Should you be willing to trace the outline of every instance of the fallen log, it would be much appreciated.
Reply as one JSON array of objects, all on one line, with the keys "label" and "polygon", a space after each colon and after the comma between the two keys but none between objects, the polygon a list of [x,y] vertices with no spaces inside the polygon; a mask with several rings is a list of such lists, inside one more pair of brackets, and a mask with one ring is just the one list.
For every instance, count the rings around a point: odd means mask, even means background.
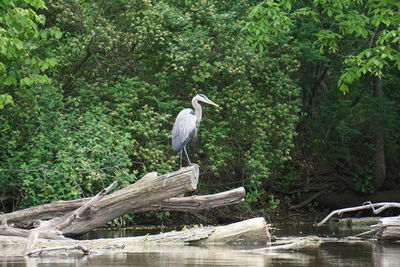
[{"label": "fallen log", "polygon": [[[218,226],[196,227],[181,231],[175,231],[153,235],[149,235],[136,237],[114,238],[106,239],[84,240],[75,240],[71,239],[59,240],[51,240],[39,238],[37,246],[41,247],[49,248],[56,247],[83,246],[87,251],[116,250],[130,251],[134,247],[155,244],[175,245],[191,243],[212,244],[242,244],[246,243],[257,244],[267,244],[270,240],[269,228],[263,217],[251,219],[224,226]],[[25,253],[23,247],[26,242],[26,238],[18,237],[6,237],[0,235],[0,244],[7,245],[11,245],[16,249],[12,252],[15,255],[21,255]]]},{"label": "fallen log", "polygon": [[[2,225],[1,227],[0,225],[0,236],[14,236],[27,238],[33,232],[30,230],[22,229],[10,227],[6,225]],[[54,240],[61,239],[67,239],[60,233],[62,232],[49,230],[47,231],[40,232],[40,236],[41,238],[50,239],[56,239]]]},{"label": "fallen log", "polygon": [[[56,251],[62,249],[75,250],[83,247],[85,252],[100,249],[118,249],[140,244],[157,243],[186,243],[199,242],[204,244],[227,243],[265,243],[270,241],[268,226],[263,218],[257,218],[225,226],[192,228],[186,231],[165,233],[159,235],[139,237],[92,240],[73,240],[65,236],[78,236],[104,224],[109,221],[127,213],[140,212],[151,210],[166,210],[195,211],[228,205],[242,201],[246,195],[243,187],[215,194],[202,196],[174,197],[195,190],[198,182],[199,168],[196,164],[172,173],[158,176],[155,172],[148,174],[134,184],[107,195],[107,194],[116,184],[112,184],[94,197],[78,200],[52,203],[0,216],[0,243],[23,243],[25,247],[23,253],[32,254]],[[10,227],[7,223],[19,222],[23,219],[31,222],[36,221],[34,229],[29,230]],[[54,217],[50,220],[39,220],[39,218]]]},{"label": "fallen log", "polygon": [[[65,220],[60,223],[58,223],[54,225],[55,229],[60,231],[71,225],[74,221],[81,217],[87,210],[92,209],[93,206],[97,203],[107,194],[118,184],[115,180],[111,185],[104,189],[100,192],[94,197],[90,199],[90,200],[67,216],[64,216]],[[52,228],[52,224],[48,224],[46,227]]]},{"label": "fallen log", "polygon": [[264,219],[261,217],[235,223],[225,226],[216,227],[214,232],[206,239],[201,242],[204,243],[216,243],[220,242],[227,243],[247,243],[251,242],[256,243],[262,243],[268,241],[272,240],[267,225]]},{"label": "fallen log", "polygon": [[[178,171],[154,177],[150,180],[135,186],[130,186],[114,192],[109,195],[101,194],[101,197],[96,197],[89,200],[85,201],[83,205],[75,211],[68,213],[63,216],[54,218],[46,222],[46,226],[39,226],[42,231],[60,230],[64,236],[77,236],[85,233],[97,227],[104,225],[105,223],[129,212],[133,209],[138,209],[178,195],[193,191],[197,188],[199,169],[198,165],[194,165],[189,167],[183,168]],[[7,214],[1,218],[4,225],[7,225],[7,221],[13,217]],[[17,235],[22,236],[31,232],[20,231],[24,229],[15,229]],[[5,234],[4,229],[0,227],[0,234]],[[112,186],[103,190],[106,194]],[[26,211],[18,214],[20,215],[27,216]],[[34,209],[36,215],[38,209]],[[11,231],[7,231],[9,236]]]},{"label": "fallen log", "polygon": [[197,211],[219,207],[238,203],[244,200],[245,194],[245,190],[242,186],[238,188],[214,194],[197,196],[181,197],[174,197],[163,201],[159,203],[154,204],[134,210],[133,208],[130,212],[135,213],[147,211],[161,210],[162,211]]},{"label": "fallen log", "polygon": [[[84,198],[72,200],[62,200],[36,206],[33,207],[15,211],[10,213],[0,215],[0,223],[4,225],[4,224],[11,223],[18,227],[23,228],[27,228],[38,227],[37,222],[44,221],[63,216],[70,212],[75,210],[79,208],[92,199],[92,197]],[[127,191],[139,185],[149,181],[154,180],[157,176],[157,172],[150,172],[137,181],[133,184],[119,190],[119,194]]]},{"label": "fallen log", "polygon": [[[182,197],[175,197],[147,206],[136,209],[130,209],[128,213],[136,213],[148,211],[179,211],[196,212],[207,209],[240,203],[245,198],[245,190],[242,186],[238,188],[214,194],[206,195]],[[72,211],[77,209],[92,198],[85,198],[83,199],[68,201],[59,201],[30,208],[8,214],[0,215],[0,220],[5,220],[9,223],[13,223],[17,226],[23,228],[27,228],[28,226],[37,225],[39,221],[62,216]]]},{"label": "fallen log", "polygon": [[[68,226],[61,230],[64,236],[77,236],[86,233],[95,228],[102,226],[107,222],[125,214],[130,212],[130,210],[139,208],[153,204],[180,194],[191,192],[197,189],[198,178],[199,174],[199,168],[197,164],[189,167],[183,168],[175,172],[158,176],[154,179],[145,183],[132,187],[123,189],[106,196],[94,205],[90,212],[84,214],[76,219]],[[55,219],[51,224],[56,226],[59,221],[64,221],[67,214],[59,219]]]},{"label": "fallen log", "polygon": [[300,250],[304,249],[313,248],[320,246],[322,239],[316,236],[307,236],[305,237],[294,238],[287,240],[283,240],[278,242],[274,245],[269,246],[261,248],[253,249],[247,251],[251,252],[265,254],[269,251],[284,250]]},{"label": "fallen log", "polygon": [[[394,217],[388,217],[380,218],[380,223],[371,226],[373,229],[358,235],[362,235],[374,233],[376,238],[381,241],[400,241],[400,216],[396,216]],[[390,208],[400,208],[400,203],[394,202],[389,202],[375,203],[367,202],[360,206],[340,209],[332,211],[329,215],[324,218],[317,226],[320,226],[329,220],[333,216],[337,214],[340,215],[346,212],[358,211],[365,209],[372,209],[374,214],[379,214],[384,210]]]},{"label": "fallen log", "polygon": [[[340,215],[344,213],[349,212],[357,211],[367,209],[372,209],[374,214],[378,214],[384,210],[388,208],[392,208],[395,207],[400,208],[400,203],[387,202],[375,203],[374,204],[368,201],[361,206],[352,207],[339,209],[333,211],[320,222],[316,226],[320,226],[327,222],[332,216],[336,215]],[[374,209],[377,208],[379,209]]]},{"label": "fallen log", "polygon": [[62,200],[36,206],[0,215],[0,220],[1,224],[14,224],[14,226],[22,228],[28,228],[37,227],[37,222],[53,219],[53,218],[63,216],[68,213],[72,211],[77,209],[92,198],[81,198],[83,199],[70,200],[66,201]]},{"label": "fallen log", "polygon": [[383,241],[399,241],[400,239],[400,216],[396,216],[394,217],[389,217],[381,218],[379,223],[375,225],[373,225],[373,228],[377,231],[376,235],[375,235],[378,240]]}]

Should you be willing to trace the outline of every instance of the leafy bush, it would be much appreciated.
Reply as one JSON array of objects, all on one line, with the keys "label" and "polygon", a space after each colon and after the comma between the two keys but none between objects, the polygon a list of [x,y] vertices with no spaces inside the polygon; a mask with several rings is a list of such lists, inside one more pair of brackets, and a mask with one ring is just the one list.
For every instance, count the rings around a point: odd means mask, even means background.
[{"label": "leafy bush", "polygon": [[265,58],[245,42],[246,34],[243,30],[248,3],[237,2],[233,5],[227,1],[78,1],[53,0],[48,2],[48,10],[42,12],[47,18],[46,27],[58,26],[63,33],[63,38],[49,42],[49,48],[59,63],[50,70],[53,86],[33,87],[15,98],[13,106],[8,106],[1,117],[2,125],[0,169],[15,170],[6,173],[1,183],[8,206],[28,206],[53,200],[74,198],[83,195],[92,195],[112,181],[131,182],[149,171],[168,172],[179,167],[178,157],[170,149],[170,134],[174,118],[182,108],[190,106],[190,99],[197,93],[203,93],[220,105],[219,109],[204,108],[204,115],[197,142],[191,142],[189,150],[192,160],[201,166],[201,193],[212,192],[243,185],[249,190],[247,203],[254,203],[263,196],[275,207],[280,203],[273,198],[275,178],[290,158],[299,110],[299,89],[290,76],[299,67],[294,55],[298,52],[293,47],[272,42],[270,52]]}]

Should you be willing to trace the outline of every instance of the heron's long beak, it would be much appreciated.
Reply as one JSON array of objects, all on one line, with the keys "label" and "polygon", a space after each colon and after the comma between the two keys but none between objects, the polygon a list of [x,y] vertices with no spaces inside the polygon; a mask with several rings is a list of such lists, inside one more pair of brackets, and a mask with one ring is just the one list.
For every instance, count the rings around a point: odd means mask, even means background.
[{"label": "heron's long beak", "polygon": [[218,107],[219,107],[217,104],[212,101],[208,99],[209,100],[205,103]]}]

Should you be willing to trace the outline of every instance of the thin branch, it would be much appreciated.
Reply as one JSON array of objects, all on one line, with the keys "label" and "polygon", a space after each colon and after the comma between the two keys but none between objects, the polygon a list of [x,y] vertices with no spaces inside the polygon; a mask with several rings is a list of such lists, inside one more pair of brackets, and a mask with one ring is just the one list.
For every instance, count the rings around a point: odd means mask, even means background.
[{"label": "thin branch", "polygon": [[358,237],[371,234],[375,233],[380,230],[377,229],[372,229],[358,234],[356,235],[354,235],[354,237]]},{"label": "thin branch", "polygon": [[388,208],[400,208],[400,203],[389,203],[385,205],[380,208],[377,209],[373,211],[374,214],[378,214],[384,210]]},{"label": "thin branch", "polygon": [[68,226],[77,218],[97,202],[101,199],[107,194],[115,187],[118,185],[117,181],[114,181],[113,183],[106,188],[100,191],[96,196],[92,198],[86,203],[76,210],[64,221],[57,225],[56,230],[61,230],[67,227]]},{"label": "thin branch", "polygon": [[[321,226],[322,225],[326,222],[333,216],[337,214],[340,215],[346,212],[358,211],[361,210],[368,209],[372,209],[374,214],[377,214],[388,208],[389,208],[393,207],[400,208],[400,203],[394,202],[384,202],[376,203],[374,204],[370,202],[366,202],[361,206],[347,208],[339,209],[333,211],[319,223],[318,222],[317,226]],[[380,207],[379,208],[375,210],[376,207]]]},{"label": "thin branch", "polygon": [[91,252],[85,246],[79,245],[74,245],[72,246],[67,246],[53,247],[43,248],[32,250],[30,251],[25,254],[26,256],[30,256],[37,253],[40,254],[43,252],[49,251],[66,250],[80,250],[85,254],[83,255],[87,255]]}]

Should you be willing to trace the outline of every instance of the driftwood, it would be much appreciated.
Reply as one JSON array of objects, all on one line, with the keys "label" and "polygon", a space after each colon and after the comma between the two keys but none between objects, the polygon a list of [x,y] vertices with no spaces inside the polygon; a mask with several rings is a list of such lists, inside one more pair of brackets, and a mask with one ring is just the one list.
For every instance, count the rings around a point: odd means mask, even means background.
[{"label": "driftwood", "polygon": [[[257,244],[267,244],[270,240],[270,236],[268,226],[263,218],[255,218],[224,226],[218,226],[196,227],[181,231],[175,231],[153,235],[133,237],[87,240],[75,240],[71,239],[59,240],[38,239],[37,246],[44,248],[49,251],[53,248],[61,249],[67,247],[78,246],[82,246],[88,251],[120,250],[127,251],[131,251],[134,247],[154,244],[175,245],[191,243],[210,244],[242,244],[246,243]],[[15,248],[14,255],[28,254],[41,251],[35,250],[26,253],[23,248],[27,239],[19,237],[4,237],[0,236],[0,243],[11,245]]]},{"label": "driftwood", "polygon": [[[136,209],[130,209],[128,213],[137,213],[147,211],[161,210],[164,211],[181,211],[194,212],[212,208],[235,204],[239,203],[244,200],[245,194],[245,190],[242,186],[238,188],[215,194],[183,197],[175,197],[153,204]],[[0,221],[6,221],[22,228],[28,228],[32,226],[38,226],[39,222],[44,220],[48,220],[52,218],[63,216],[77,209],[92,198],[84,198],[70,201],[59,201],[30,208],[2,215],[0,215]]]},{"label": "driftwood", "polygon": [[[117,185],[117,182],[113,182],[112,184],[98,193],[98,194],[83,205],[73,212],[66,217],[65,220],[60,223],[55,224],[55,229],[60,231],[71,225],[72,221],[73,222],[81,216],[88,210],[90,209],[98,202],[107,194]],[[51,228],[51,225],[45,226]]]},{"label": "driftwood", "polygon": [[[2,225],[1,227],[0,225],[0,235],[3,236],[12,236],[27,237],[33,232],[30,230],[22,229],[10,227],[6,225]],[[51,239],[66,239],[61,233],[60,231],[50,230],[46,231],[44,231],[40,233],[40,237],[42,238]]]},{"label": "driftwood", "polygon": [[[316,226],[320,226],[327,222],[332,216],[337,215],[335,214],[340,215],[344,213],[349,212],[357,211],[367,209],[372,209],[374,214],[378,214],[384,210],[388,208],[392,208],[395,207],[400,208],[400,203],[386,202],[377,203],[365,202],[364,205],[360,206],[347,208],[339,209],[333,211],[320,222]],[[377,208],[379,209],[374,209]]]},{"label": "driftwood", "polygon": [[[379,223],[371,226],[372,229],[363,233],[356,235],[359,236],[370,234],[375,234],[376,239],[383,241],[400,241],[400,216],[391,217],[381,218]],[[330,214],[319,223],[316,225],[320,226],[329,220],[333,216],[337,214],[340,215],[346,212],[350,212],[355,211],[366,209],[372,209],[374,214],[379,214],[384,210],[390,208],[400,208],[400,203],[394,202],[389,202],[375,203],[367,202],[363,204],[365,205],[354,207],[341,209],[332,211]]]},{"label": "driftwood", "polygon": [[172,197],[178,195],[193,191],[197,189],[199,171],[198,164],[175,172],[158,176],[154,180],[132,187],[123,189],[106,196],[94,205],[90,213],[83,217],[78,218],[69,226],[62,230],[63,234],[69,236],[80,235],[105,224],[105,223],[129,212],[130,210],[153,204]]},{"label": "driftwood", "polygon": [[34,254],[41,254],[44,252],[64,250],[81,250],[85,256],[86,255],[90,253],[90,252],[87,248],[81,245],[73,245],[71,246],[52,247],[48,248],[41,248],[29,251],[30,252],[25,253],[26,256],[30,256]]},{"label": "driftwood", "polygon": [[[150,173],[135,183],[112,193],[107,194],[116,186],[115,182],[100,192],[95,197],[69,201],[60,201],[6,214],[0,216],[0,243],[24,244],[23,254],[29,255],[60,250],[74,250],[79,249],[86,253],[90,250],[113,249],[125,248],[133,245],[153,243],[188,243],[197,242],[206,244],[227,243],[266,243],[270,241],[270,236],[267,224],[263,218],[257,218],[232,224],[227,226],[211,227],[200,227],[178,232],[172,232],[149,236],[91,240],[74,240],[65,237],[72,236],[78,236],[104,224],[124,214],[154,210],[165,210],[186,211],[193,212],[238,203],[244,199],[246,191],[242,187],[224,192],[209,195],[181,197],[177,196],[196,190],[199,174],[199,165],[193,165],[174,172],[158,176],[156,172]],[[31,229],[14,228],[13,224],[20,225],[24,221],[25,228],[28,224]]]},{"label": "driftwood", "polygon": [[208,209],[229,205],[239,203],[244,200],[245,194],[245,189],[242,187],[214,194],[197,196],[181,197],[174,197],[155,204],[140,208],[136,210],[131,210],[131,213],[135,213],[140,212],[157,210],[170,211],[184,211],[193,212]]},{"label": "driftwood", "polygon": [[274,245],[273,245],[261,248],[247,250],[251,252],[264,254],[269,251],[284,250],[300,250],[310,248],[314,248],[320,246],[322,240],[318,237],[314,236],[306,236],[308,237],[291,238],[293,239],[277,241]]},{"label": "driftwood", "polygon": [[[31,232],[36,230],[44,233],[59,230],[65,236],[75,236],[83,234],[95,228],[103,225],[107,222],[127,213],[132,209],[136,209],[153,204],[180,194],[194,191],[197,187],[199,171],[198,165],[194,165],[189,167],[183,168],[178,171],[155,177],[149,181],[140,184],[136,186],[130,186],[114,192],[109,195],[104,195],[115,186],[115,182],[107,188],[102,190],[97,196],[86,201],[82,206],[71,212],[38,225],[37,229],[29,231],[15,228],[11,231],[10,227],[6,226],[8,221],[12,221],[13,215],[9,214],[4,215],[0,218],[4,227],[0,228],[0,235],[6,235],[29,236]],[[23,216],[27,217],[27,212],[20,212]],[[36,214],[38,209],[34,209]]]},{"label": "driftwood", "polygon": [[381,218],[379,223],[373,226],[377,233],[375,235],[378,240],[385,241],[400,241],[400,216],[396,216],[394,217],[389,217]]}]

